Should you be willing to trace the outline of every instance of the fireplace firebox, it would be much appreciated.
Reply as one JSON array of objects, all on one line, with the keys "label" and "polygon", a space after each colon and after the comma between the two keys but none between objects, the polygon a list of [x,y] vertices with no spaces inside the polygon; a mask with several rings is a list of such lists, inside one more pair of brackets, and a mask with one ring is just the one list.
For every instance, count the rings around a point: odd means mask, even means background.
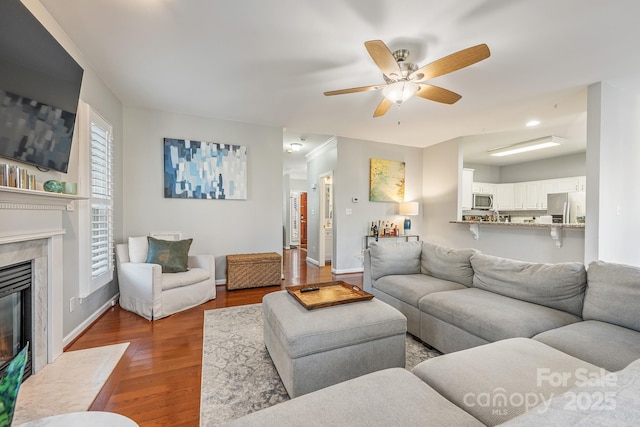
[{"label": "fireplace firebox", "polygon": [[[24,262],[0,268],[0,376],[4,373],[9,363],[27,343],[31,341],[32,321],[33,312],[32,305],[33,261]],[[31,345],[29,351],[27,362],[24,373],[24,379],[31,375],[32,369]]]}]

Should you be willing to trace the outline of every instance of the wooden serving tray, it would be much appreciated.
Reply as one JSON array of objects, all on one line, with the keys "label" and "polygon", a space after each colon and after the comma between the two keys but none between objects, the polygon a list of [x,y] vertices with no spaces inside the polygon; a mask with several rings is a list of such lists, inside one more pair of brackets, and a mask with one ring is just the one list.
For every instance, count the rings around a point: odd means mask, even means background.
[{"label": "wooden serving tray", "polygon": [[[286,287],[287,291],[308,310],[361,301],[371,300],[374,296],[356,286],[348,284],[342,281],[335,281],[333,282],[321,283]],[[316,287],[320,290],[307,292],[301,292],[302,288]]]}]

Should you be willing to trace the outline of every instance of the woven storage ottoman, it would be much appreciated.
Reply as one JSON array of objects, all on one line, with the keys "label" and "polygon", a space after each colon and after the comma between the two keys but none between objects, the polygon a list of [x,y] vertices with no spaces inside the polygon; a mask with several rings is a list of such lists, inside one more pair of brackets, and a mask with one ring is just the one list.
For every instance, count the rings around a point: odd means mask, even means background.
[{"label": "woven storage ottoman", "polygon": [[238,254],[227,256],[227,289],[230,290],[279,285],[281,281],[281,274],[282,264],[281,257],[278,253],[272,252],[270,253]]},{"label": "woven storage ottoman", "polygon": [[406,317],[394,308],[376,299],[309,310],[305,308],[286,291],[278,291],[263,296],[264,338],[265,345],[288,393],[291,398],[308,393],[372,372],[393,367],[405,367],[406,345]]}]

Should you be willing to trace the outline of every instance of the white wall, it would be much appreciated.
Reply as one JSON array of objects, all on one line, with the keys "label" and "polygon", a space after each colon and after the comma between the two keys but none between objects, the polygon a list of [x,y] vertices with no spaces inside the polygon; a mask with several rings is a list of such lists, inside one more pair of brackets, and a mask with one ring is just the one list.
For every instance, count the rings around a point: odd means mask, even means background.
[{"label": "white wall", "polygon": [[[320,262],[319,251],[319,236],[321,224],[319,213],[320,196],[322,195],[321,186],[319,177],[329,172],[334,172],[337,167],[337,141],[333,138],[307,155],[307,259],[317,265],[324,265],[324,262]],[[335,197],[336,186],[334,178],[334,201]],[[336,231],[334,228],[333,235],[335,241]]]},{"label": "white wall", "polygon": [[[22,230],[55,229],[64,228],[66,232],[63,241],[64,252],[63,259],[64,264],[63,277],[63,300],[65,304],[63,319],[63,332],[65,336],[65,344],[92,321],[92,317],[117,294],[118,289],[116,280],[84,300],[79,300],[79,282],[89,278],[79,274],[78,212],[42,211],[4,211],[0,217],[3,224],[11,224],[12,232]],[[84,71],[80,97],[95,108],[106,119],[113,125],[115,149],[115,214],[114,223],[116,235],[120,235],[122,231],[121,165],[123,140],[122,121],[122,104],[100,78],[64,31],[37,0],[23,0],[23,3],[82,67]],[[77,127],[72,145],[69,169],[67,174],[55,172],[41,172],[32,167],[29,173],[35,173],[39,182],[54,179],[62,181],[78,181],[79,158],[78,154],[79,146]],[[76,298],[75,310],[70,313],[68,304],[71,297]]]},{"label": "white wall", "polygon": [[637,242],[640,241],[640,221],[636,218],[640,208],[640,167],[640,120],[640,75],[603,82],[589,86],[588,105],[587,163],[588,167],[587,184],[587,224],[596,222],[597,226],[589,229],[587,236],[587,261],[599,259],[606,261],[640,266],[640,253]]},{"label": "white wall", "polygon": [[500,183],[500,166],[493,166],[468,163],[464,162],[464,167],[467,168],[474,169],[474,181],[477,182],[496,183]]},{"label": "white wall", "polygon": [[487,254],[532,262],[543,262],[584,261],[584,230],[564,230],[563,247],[557,248],[547,229],[516,227],[480,226],[480,237],[475,241],[467,225],[449,223],[456,219],[458,206],[458,184],[461,180],[462,156],[459,139],[455,139],[423,149],[423,205],[424,209],[423,232],[425,240],[455,248],[468,247],[475,248]]},{"label": "white wall", "polygon": [[586,175],[586,153],[578,153],[546,159],[519,163],[511,165],[499,166],[491,166],[468,163],[464,162],[464,167],[474,169],[474,181],[480,182],[501,183],[508,183],[532,181],[567,177],[582,176]]},{"label": "white wall", "polygon": [[[216,278],[220,284],[226,277],[226,255],[241,253],[272,252],[282,253],[283,229],[282,129],[129,107],[124,107],[124,130],[125,140],[123,168],[124,172],[124,236],[141,236],[153,231],[180,231],[184,238],[194,237],[191,254],[213,254],[216,258]],[[163,198],[163,141],[164,137],[198,140],[248,146],[248,200],[215,200],[173,199]]]},{"label": "white wall", "polygon": [[586,176],[586,153],[577,153],[574,154],[546,159],[521,163],[512,165],[507,165],[500,167],[500,182],[506,183],[532,181],[579,176]]},{"label": "white wall", "polygon": [[[333,269],[338,273],[345,273],[362,270],[362,262],[360,256],[365,245],[364,236],[369,233],[371,222],[379,220],[391,220],[402,229],[404,217],[399,216],[399,204],[394,202],[369,202],[370,159],[375,158],[405,162],[405,201],[420,201],[422,192],[422,173],[423,169],[421,153],[422,149],[418,148],[360,140],[338,137],[337,167],[334,173],[334,233],[335,247]],[[422,235],[422,219],[423,207],[421,206],[419,215],[412,218],[412,234]],[[353,197],[360,199],[357,203],[352,202]],[[347,209],[351,209],[351,214],[347,214]]]}]

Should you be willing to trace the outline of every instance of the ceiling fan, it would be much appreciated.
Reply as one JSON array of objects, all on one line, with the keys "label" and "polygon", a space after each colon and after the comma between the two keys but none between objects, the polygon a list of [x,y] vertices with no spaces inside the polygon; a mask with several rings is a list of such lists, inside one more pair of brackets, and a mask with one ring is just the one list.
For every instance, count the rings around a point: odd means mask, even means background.
[{"label": "ceiling fan", "polygon": [[378,117],[384,115],[394,103],[399,105],[414,95],[426,99],[447,104],[453,104],[461,98],[459,94],[437,86],[424,83],[425,81],[456,71],[490,57],[490,52],[487,44],[480,44],[454,53],[430,63],[420,68],[415,64],[406,61],[409,55],[409,51],[405,49],[399,49],[392,53],[382,40],[373,40],[365,42],[366,49],[383,74],[386,84],[366,86],[324,92],[324,96],[329,96],[381,89],[384,97],[375,110],[373,117]]}]

